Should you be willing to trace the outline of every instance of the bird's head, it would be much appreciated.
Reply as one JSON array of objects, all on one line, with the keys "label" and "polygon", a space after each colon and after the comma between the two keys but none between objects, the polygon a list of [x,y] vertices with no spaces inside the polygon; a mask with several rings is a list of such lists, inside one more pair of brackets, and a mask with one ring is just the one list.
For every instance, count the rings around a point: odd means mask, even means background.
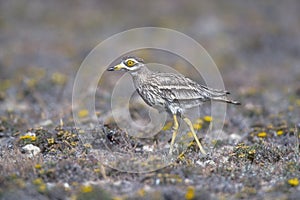
[{"label": "bird's head", "polygon": [[123,57],[120,63],[112,67],[110,67],[106,70],[111,71],[119,71],[119,70],[131,72],[135,72],[139,70],[145,66],[143,59],[137,57],[131,56],[126,56],[128,57]]}]

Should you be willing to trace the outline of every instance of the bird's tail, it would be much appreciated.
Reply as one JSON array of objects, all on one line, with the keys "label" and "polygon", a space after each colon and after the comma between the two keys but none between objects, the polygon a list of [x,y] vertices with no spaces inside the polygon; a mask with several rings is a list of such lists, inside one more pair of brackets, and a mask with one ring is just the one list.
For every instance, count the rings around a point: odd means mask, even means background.
[{"label": "bird's tail", "polygon": [[238,101],[232,100],[227,97],[227,96],[231,93],[225,90],[221,90],[208,88],[210,89],[208,90],[207,91],[211,100],[217,101],[224,102],[232,104],[238,105],[242,104]]},{"label": "bird's tail", "polygon": [[210,88],[207,87],[202,85],[202,92],[206,93],[209,99],[216,101],[224,102],[232,104],[238,105],[242,104],[238,101],[232,100],[227,97],[227,96],[231,93],[225,90],[222,90]]},{"label": "bird's tail", "polygon": [[238,101],[232,100],[227,98],[227,96],[213,96],[215,97],[211,97],[211,100],[217,101],[224,102],[236,105],[240,105],[242,104]]}]

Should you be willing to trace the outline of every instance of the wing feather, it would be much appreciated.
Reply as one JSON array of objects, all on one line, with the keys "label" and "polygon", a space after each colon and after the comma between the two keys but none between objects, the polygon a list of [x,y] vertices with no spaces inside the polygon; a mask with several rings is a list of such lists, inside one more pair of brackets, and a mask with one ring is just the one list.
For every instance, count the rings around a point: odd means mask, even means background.
[{"label": "wing feather", "polygon": [[228,91],[225,90],[213,89],[203,85],[199,84],[196,82],[179,74],[169,73],[163,73],[153,72],[155,73],[148,74],[146,79],[146,84],[142,84],[140,89],[140,93],[144,100],[150,105],[165,105],[167,101],[169,103],[167,104],[176,102],[183,106],[188,107],[192,107],[206,101],[213,100],[226,102],[228,103],[239,104],[239,102],[233,101],[227,98]]},{"label": "wing feather", "polygon": [[158,74],[154,73],[149,77],[148,82],[149,83],[155,85],[160,92],[159,92],[161,96],[170,101],[179,100],[177,101],[192,100],[200,100],[205,101],[210,99],[210,89],[197,83],[194,81],[179,74],[167,73],[160,73]]}]

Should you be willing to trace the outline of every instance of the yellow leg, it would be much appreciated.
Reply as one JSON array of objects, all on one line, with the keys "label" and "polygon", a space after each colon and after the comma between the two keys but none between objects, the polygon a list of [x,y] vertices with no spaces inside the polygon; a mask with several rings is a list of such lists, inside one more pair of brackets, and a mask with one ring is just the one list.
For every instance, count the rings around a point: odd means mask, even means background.
[{"label": "yellow leg", "polygon": [[175,115],[173,115],[174,124],[173,127],[173,133],[170,147],[169,152],[169,154],[172,154],[173,150],[173,147],[177,133],[179,125],[178,124],[177,116]]},{"label": "yellow leg", "polygon": [[194,130],[192,122],[187,118],[185,117],[182,119],[186,122],[190,129],[199,148],[201,153],[203,154],[207,154],[206,153],[201,144],[200,141],[199,141],[197,136]]}]

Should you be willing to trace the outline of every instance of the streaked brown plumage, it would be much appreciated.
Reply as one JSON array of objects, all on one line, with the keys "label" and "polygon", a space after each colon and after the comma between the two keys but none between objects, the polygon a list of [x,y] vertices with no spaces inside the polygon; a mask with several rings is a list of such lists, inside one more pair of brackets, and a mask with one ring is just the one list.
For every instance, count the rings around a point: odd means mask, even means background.
[{"label": "streaked brown plumage", "polygon": [[143,59],[132,56],[122,58],[121,63],[113,67],[108,68],[108,71],[114,71],[121,70],[129,72],[132,76],[134,84],[138,93],[148,105],[153,107],[161,111],[166,111],[172,115],[174,120],[173,134],[170,149],[171,154],[173,150],[173,145],[177,134],[178,126],[177,116],[182,117],[183,119],[188,125],[192,132],[201,152],[205,154],[204,150],[196,135],[190,120],[184,116],[185,109],[191,108],[197,106],[207,101],[219,101],[239,105],[239,101],[234,101],[227,98],[228,91],[214,89],[201,85],[194,81],[179,74],[154,72],[148,69],[145,65]]}]

